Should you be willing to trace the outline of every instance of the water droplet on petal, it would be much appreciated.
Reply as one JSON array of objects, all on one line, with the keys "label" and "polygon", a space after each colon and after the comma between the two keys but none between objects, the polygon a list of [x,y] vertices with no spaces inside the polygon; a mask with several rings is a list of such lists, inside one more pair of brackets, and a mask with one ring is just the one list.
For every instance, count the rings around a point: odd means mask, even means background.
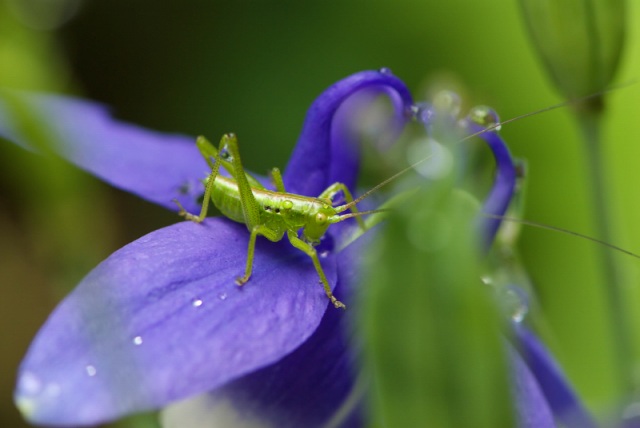
[{"label": "water droplet on petal", "polygon": [[88,376],[92,377],[96,375],[97,371],[95,367],[92,365],[87,365],[85,368],[85,370]]},{"label": "water droplet on petal", "polygon": [[392,75],[392,73],[391,69],[386,67],[383,67],[378,70],[381,74],[390,75]]},{"label": "water droplet on petal", "polygon": [[501,305],[512,320],[518,323],[522,322],[526,316],[529,310],[529,299],[527,293],[522,288],[512,285],[506,287],[500,294]]},{"label": "water droplet on petal", "polygon": [[192,302],[192,306],[195,307],[200,307],[203,303],[204,302],[200,299],[194,299]]},{"label": "water droplet on petal", "polygon": [[319,253],[319,257],[321,258],[325,258],[329,256],[330,252],[329,250],[324,250],[326,251],[322,251]]},{"label": "water droplet on petal", "polygon": [[492,128],[492,130],[496,132],[500,130],[501,126],[496,126],[500,121],[498,114],[494,110],[489,107],[485,106],[476,106],[470,110],[467,119],[471,121],[486,128]]},{"label": "water droplet on petal", "polygon": [[133,340],[134,345],[138,346],[142,344],[143,342],[143,340],[141,336],[136,336]]},{"label": "water droplet on petal", "polygon": [[424,102],[414,104],[411,108],[411,110],[415,119],[419,122],[427,126],[432,125],[436,113],[434,107],[430,103]]},{"label": "water droplet on petal", "polygon": [[217,295],[220,300],[225,300],[227,298],[227,294],[225,293],[221,293]]}]

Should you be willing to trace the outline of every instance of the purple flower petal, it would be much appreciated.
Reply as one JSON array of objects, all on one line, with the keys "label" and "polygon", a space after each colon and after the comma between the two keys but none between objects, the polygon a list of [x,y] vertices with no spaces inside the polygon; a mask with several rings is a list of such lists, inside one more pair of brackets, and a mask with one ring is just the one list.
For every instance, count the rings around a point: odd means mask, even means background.
[{"label": "purple flower petal", "polygon": [[[348,314],[341,311],[328,310],[314,334],[296,350],[279,361],[234,381],[215,391],[171,406],[162,413],[165,428],[207,428],[217,426],[218,421],[231,419],[239,426],[272,426],[282,428],[311,428],[325,426],[330,419],[341,427],[358,427],[363,425],[359,411],[360,398],[354,389],[356,377],[352,349],[353,340],[347,336],[349,331]],[[370,243],[371,234],[367,234],[356,241],[340,253],[338,265],[339,282],[335,290],[336,296],[349,302],[356,282],[357,270],[362,253]]]},{"label": "purple flower petal", "polygon": [[411,95],[403,82],[386,70],[360,72],[337,82],[322,93],[314,102],[308,111],[301,135],[284,174],[284,181],[289,191],[304,195],[318,195],[333,182],[342,182],[353,190],[358,173],[358,152],[349,134],[344,132],[341,118],[342,114],[353,115],[353,111],[344,111],[340,108],[347,99],[359,91],[370,91],[375,90],[388,95],[394,107],[396,118],[395,128],[399,131],[408,119],[407,112],[412,103]]},{"label": "purple flower petal", "polygon": [[508,352],[511,364],[513,392],[517,423],[518,428],[552,428],[556,426],[549,406],[535,378],[520,355],[509,345]]},{"label": "purple flower petal", "polygon": [[[302,344],[316,329],[329,303],[309,258],[286,242],[274,243],[258,239],[252,279],[240,289],[233,280],[244,272],[248,236],[245,226],[221,219],[210,219],[201,224],[183,222],[154,232],[119,250],[93,270],[57,308],[38,334],[21,365],[15,399],[30,421],[44,424],[89,425],[116,418],[127,413],[160,407],[172,401],[208,391],[279,360]],[[335,256],[321,259],[329,282],[336,284]]]},{"label": "purple flower petal", "polygon": [[[40,95],[16,92],[0,93],[0,136],[29,148],[50,148],[79,167],[88,171],[116,187],[126,190],[152,202],[173,210],[178,209],[171,199],[178,199],[188,211],[196,212],[200,207],[196,200],[203,194],[202,181],[210,170],[195,146],[195,138],[185,136],[160,133],[114,119],[104,106],[74,98],[50,95]],[[30,123],[35,123],[38,127],[37,131],[23,127],[24,116],[28,111]]]},{"label": "purple flower petal", "polygon": [[557,420],[568,428],[595,428],[597,425],[572,388],[559,367],[542,343],[529,331],[521,325],[514,325],[516,343],[524,359],[537,380]]},{"label": "purple flower petal", "polygon": [[[512,199],[516,184],[516,180],[517,176],[514,162],[507,145],[497,132],[492,130],[478,135],[478,137],[484,140],[487,144],[492,152],[496,165],[496,172],[492,188],[483,205],[482,212],[494,216],[504,216]],[[483,242],[483,247],[487,249],[491,246],[503,219],[492,217],[481,219],[481,230]],[[467,120],[468,132],[472,134],[482,131],[485,127]],[[496,114],[496,122],[498,122]]]},{"label": "purple flower petal", "polygon": [[[232,418],[240,426],[252,426],[251,421],[258,426],[276,426],[280,428],[311,428],[325,426],[331,418],[339,427],[358,427],[363,425],[359,411],[360,398],[354,389],[355,376],[351,338],[347,337],[349,330],[348,313],[328,309],[315,333],[296,350],[276,363],[236,380],[209,394],[170,407],[163,413],[164,427],[197,428],[215,427],[218,420]],[[338,264],[338,284],[334,292],[340,299],[349,302],[356,284],[357,269],[362,253],[371,242],[371,233],[357,240],[340,253]],[[346,414],[337,415],[340,410]]]}]

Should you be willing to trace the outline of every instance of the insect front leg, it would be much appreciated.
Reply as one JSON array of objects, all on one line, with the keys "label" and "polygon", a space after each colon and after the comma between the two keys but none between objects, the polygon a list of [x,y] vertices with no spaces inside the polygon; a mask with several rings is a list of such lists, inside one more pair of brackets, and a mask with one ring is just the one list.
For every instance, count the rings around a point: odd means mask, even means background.
[{"label": "insect front leg", "polygon": [[264,225],[257,225],[252,228],[248,246],[246,267],[244,276],[236,278],[236,284],[240,286],[244,285],[249,280],[251,275],[254,256],[256,239],[258,235],[264,236],[271,241],[274,242],[280,241],[284,237],[284,232],[282,232],[271,229]]},{"label": "insect front leg", "polygon": [[[335,195],[341,191],[343,192],[346,203],[348,205],[353,202],[354,199],[347,186],[342,183],[336,182],[331,185],[320,194],[319,199],[327,199],[331,200]],[[362,230],[366,230],[365,223],[361,217],[355,217],[358,224]],[[355,204],[353,204],[350,208],[353,214],[359,212]]]},{"label": "insect front leg", "polygon": [[332,292],[325,274],[318,258],[316,250],[309,244],[299,238],[294,231],[288,230],[287,235],[289,240],[294,247],[301,250],[311,258],[322,283],[327,296],[336,308],[341,308],[346,309],[346,306],[335,297]]}]

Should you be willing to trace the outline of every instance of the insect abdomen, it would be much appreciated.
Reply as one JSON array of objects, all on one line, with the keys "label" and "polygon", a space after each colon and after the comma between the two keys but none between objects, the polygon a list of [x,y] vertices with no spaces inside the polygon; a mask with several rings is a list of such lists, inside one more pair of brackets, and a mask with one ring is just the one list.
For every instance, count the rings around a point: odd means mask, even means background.
[{"label": "insect abdomen", "polygon": [[[296,230],[305,226],[308,212],[314,210],[315,205],[321,205],[322,203],[311,198],[306,198],[291,194],[274,192],[268,190],[252,188],[253,194],[261,209],[260,215],[264,224],[269,224],[271,228]],[[212,201],[224,216],[241,223],[246,223],[243,213],[238,187],[235,181],[226,177],[217,176],[211,195]]]},{"label": "insect abdomen", "polygon": [[236,222],[245,223],[245,219],[241,203],[240,196],[237,184],[235,181],[221,176],[217,176],[212,190],[211,197],[213,203],[219,210],[225,216]]}]

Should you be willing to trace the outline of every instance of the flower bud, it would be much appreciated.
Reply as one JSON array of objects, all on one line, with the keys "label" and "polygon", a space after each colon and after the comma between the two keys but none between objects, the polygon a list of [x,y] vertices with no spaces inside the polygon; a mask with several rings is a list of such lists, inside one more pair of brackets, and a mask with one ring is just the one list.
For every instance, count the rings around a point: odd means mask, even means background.
[{"label": "flower bud", "polygon": [[[580,97],[603,90],[611,81],[619,63],[625,34],[625,0],[564,0],[558,1],[542,0],[520,0],[523,15],[534,45],[558,90],[563,96],[571,99]],[[591,100],[592,108],[597,107],[601,100]]]}]

